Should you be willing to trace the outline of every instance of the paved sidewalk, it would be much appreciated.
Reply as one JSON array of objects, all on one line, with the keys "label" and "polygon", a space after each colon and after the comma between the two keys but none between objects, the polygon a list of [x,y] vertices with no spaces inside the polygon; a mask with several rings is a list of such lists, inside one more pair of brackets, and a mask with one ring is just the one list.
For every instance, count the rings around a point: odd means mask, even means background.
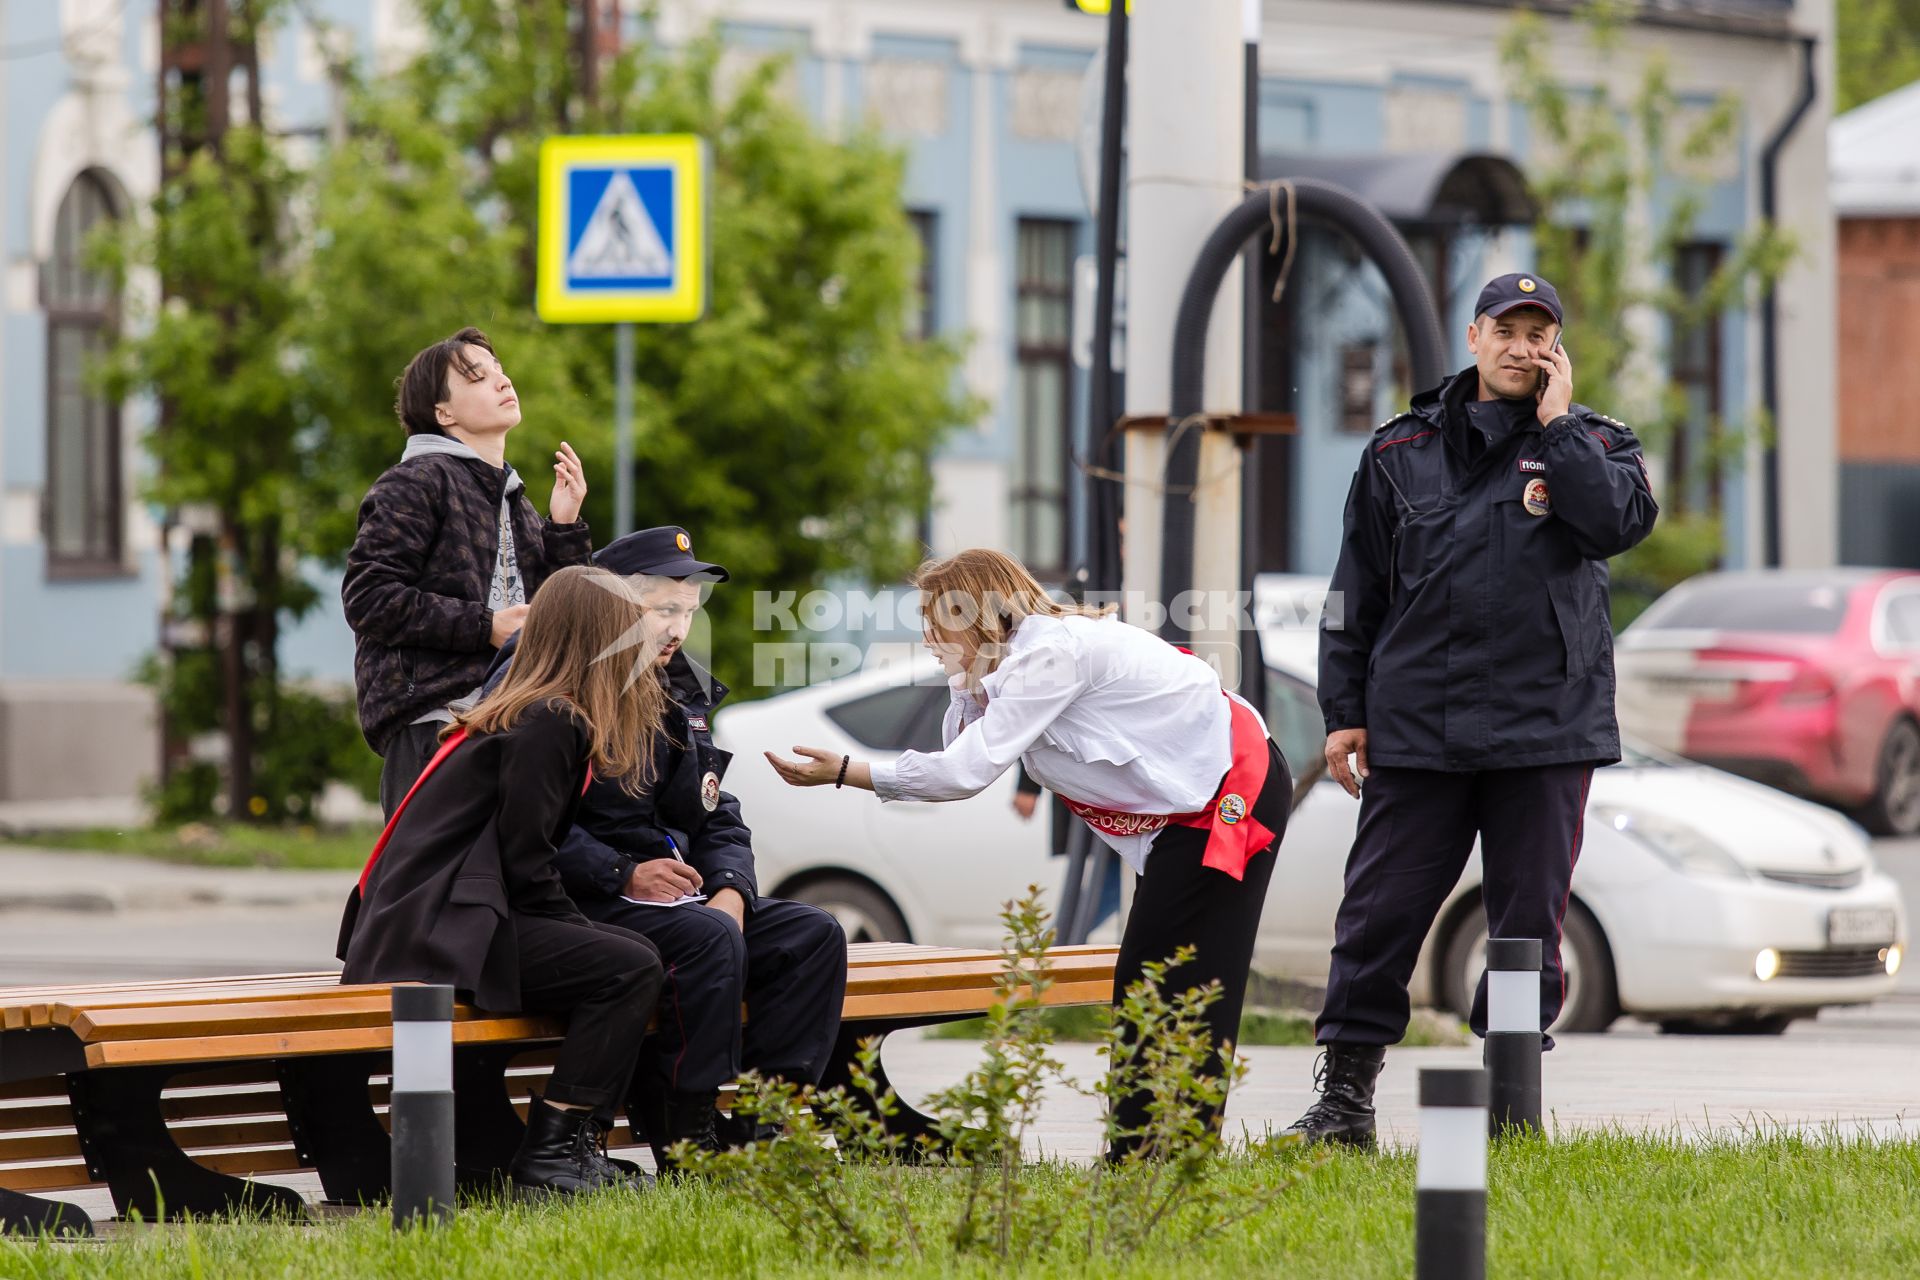
[{"label": "paved sidewalk", "polygon": [[[1759,1128],[1920,1139],[1920,1076],[1913,1071],[1913,1047],[1895,1043],[1840,1046],[1822,1037],[1671,1037],[1629,1032],[1562,1038],[1544,1063],[1544,1093],[1553,1132],[1607,1130],[1672,1133],[1686,1137],[1733,1136]],[[1228,1103],[1230,1127],[1257,1135],[1286,1128],[1312,1101],[1315,1049],[1308,1047],[1251,1047],[1249,1077]],[[1418,1137],[1417,1074],[1420,1067],[1477,1067],[1481,1058],[1477,1046],[1390,1050],[1377,1097],[1382,1137],[1389,1144],[1413,1147]],[[973,1062],[978,1042],[896,1039],[886,1054],[890,1076],[903,1095],[916,1100],[958,1078]],[[1092,1159],[1099,1142],[1098,1107],[1093,1100],[1064,1091],[1050,1098],[1040,1131],[1029,1145],[1032,1152],[1077,1160]],[[1091,1045],[1059,1045],[1059,1055],[1082,1082],[1097,1080],[1101,1064]]]},{"label": "paved sidewalk", "polygon": [[12,847],[0,849],[0,913],[55,911],[93,914],[223,907],[288,908],[328,904],[338,909],[357,876],[352,870],[301,870],[213,867],[172,864],[134,856]]}]

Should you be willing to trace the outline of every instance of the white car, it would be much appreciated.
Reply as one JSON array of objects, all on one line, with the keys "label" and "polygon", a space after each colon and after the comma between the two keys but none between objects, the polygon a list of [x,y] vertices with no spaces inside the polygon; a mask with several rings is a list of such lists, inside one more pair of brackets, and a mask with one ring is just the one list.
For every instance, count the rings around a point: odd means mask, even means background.
[{"label": "white car", "polygon": [[[1625,1012],[1675,1030],[1716,1029],[1772,1033],[1824,1006],[1866,1003],[1892,990],[1908,933],[1898,886],[1877,868],[1862,830],[1829,810],[1717,770],[1634,750],[1622,764],[1597,771],[1590,792],[1584,842],[1563,930],[1568,996],[1557,1030],[1596,1032]],[[864,791],[785,787],[758,753],[809,744],[877,760],[907,749],[937,750],[948,693],[937,664],[924,657],[721,711],[715,722],[716,742],[736,755],[726,781],[752,830],[763,891],[819,904],[839,917],[851,938],[995,947],[1000,939],[999,907],[1034,883],[1057,887],[1065,864],[1050,857],[1045,806],[1031,823],[1015,813],[1013,770],[971,800],[946,803],[878,802]],[[1261,923],[1255,965],[1278,977],[1323,985],[1358,804],[1324,776],[1308,790],[1289,822]],[[1271,577],[1260,582],[1269,726],[1295,771],[1319,759],[1324,733],[1314,693],[1317,640],[1311,624],[1325,580]],[[1414,999],[1465,1013],[1482,966],[1485,935],[1478,848],[1429,935],[1414,981]]]}]

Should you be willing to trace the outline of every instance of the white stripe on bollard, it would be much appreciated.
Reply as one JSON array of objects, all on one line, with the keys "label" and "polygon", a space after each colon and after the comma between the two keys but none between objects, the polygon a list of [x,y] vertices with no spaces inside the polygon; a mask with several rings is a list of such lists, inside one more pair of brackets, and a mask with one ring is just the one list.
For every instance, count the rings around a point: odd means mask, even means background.
[{"label": "white stripe on bollard", "polygon": [[393,1088],[400,1091],[415,1092],[451,1091],[453,1087],[452,1056],[452,1023],[448,1021],[396,1021],[393,1025]]},{"label": "white stripe on bollard", "polygon": [[1419,1115],[1420,1136],[1415,1185],[1422,1190],[1485,1190],[1487,1161],[1486,1122],[1484,1110],[1470,1107],[1421,1107]]},{"label": "white stripe on bollard", "polygon": [[1538,970],[1501,970],[1489,968],[1487,972],[1488,988],[1488,1032],[1538,1032],[1540,1016],[1540,979]]}]

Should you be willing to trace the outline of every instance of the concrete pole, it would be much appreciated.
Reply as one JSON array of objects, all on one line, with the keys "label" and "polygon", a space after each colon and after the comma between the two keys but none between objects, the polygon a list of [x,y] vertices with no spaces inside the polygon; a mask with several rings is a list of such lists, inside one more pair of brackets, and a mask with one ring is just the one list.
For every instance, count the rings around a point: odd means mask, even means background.
[{"label": "concrete pole", "polygon": [[[1127,228],[1128,284],[1126,413],[1164,417],[1170,407],[1171,337],[1179,299],[1199,249],[1214,225],[1243,199],[1243,0],[1148,0],[1134,6],[1129,43]],[[1201,593],[1236,593],[1240,579],[1240,469],[1238,451],[1230,437],[1208,435],[1200,453],[1194,584]],[[1124,577],[1129,600],[1158,599],[1164,434],[1133,430],[1126,440]],[[1204,402],[1208,412],[1237,413],[1241,406],[1243,286],[1237,265],[1216,296],[1209,334]],[[1195,628],[1195,651],[1217,662],[1230,654],[1235,638],[1229,617],[1223,629]],[[1158,620],[1130,607],[1129,619],[1153,625]]]}]

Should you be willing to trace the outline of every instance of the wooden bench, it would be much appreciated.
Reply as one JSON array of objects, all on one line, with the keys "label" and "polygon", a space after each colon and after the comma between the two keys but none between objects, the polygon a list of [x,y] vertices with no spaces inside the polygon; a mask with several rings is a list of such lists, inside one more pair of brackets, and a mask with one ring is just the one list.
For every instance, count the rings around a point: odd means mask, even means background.
[{"label": "wooden bench", "polygon": [[[336,972],[0,990],[0,1231],[52,1228],[91,1232],[89,1217],[72,1204],[33,1193],[105,1185],[119,1213],[155,1218],[242,1210],[305,1212],[301,1195],[255,1177],[313,1169],[331,1203],[368,1203],[388,1193],[390,1147],[385,1121],[391,1042],[389,986],[341,986]],[[454,1022],[457,1162],[463,1187],[495,1181],[519,1144],[528,1100],[549,1073],[563,1025],[543,1016],[491,1016],[459,1005]],[[847,1062],[865,1037],[979,1015],[990,1009],[1002,959],[995,952],[889,943],[851,945],[842,1029],[826,1085],[845,1083]],[[1102,1004],[1111,998],[1113,947],[1056,948],[1049,1005]],[[929,1119],[905,1106],[892,1123],[908,1137],[930,1131]],[[636,1143],[622,1116],[612,1137],[616,1146]]]}]

